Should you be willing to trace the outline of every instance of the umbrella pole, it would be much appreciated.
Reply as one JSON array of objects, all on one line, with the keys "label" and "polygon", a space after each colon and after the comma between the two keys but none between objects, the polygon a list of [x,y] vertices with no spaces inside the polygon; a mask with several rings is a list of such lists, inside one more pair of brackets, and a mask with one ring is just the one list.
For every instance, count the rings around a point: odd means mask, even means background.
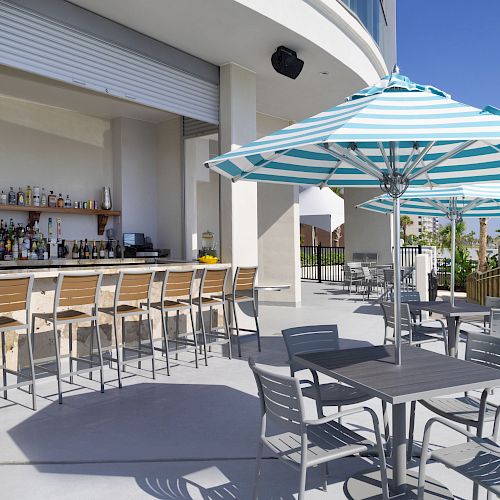
[{"label": "umbrella pole", "polygon": [[393,262],[394,264],[394,283],[393,287],[394,293],[394,324],[395,346],[396,350],[395,355],[395,365],[401,365],[401,281],[400,248],[400,201],[399,197],[393,197],[393,228],[394,250]]},{"label": "umbrella pole", "polygon": [[451,265],[450,288],[450,298],[451,306],[454,307],[455,305],[455,265],[456,265],[455,261],[456,255],[455,256],[456,233],[456,215],[453,214],[451,217]]}]

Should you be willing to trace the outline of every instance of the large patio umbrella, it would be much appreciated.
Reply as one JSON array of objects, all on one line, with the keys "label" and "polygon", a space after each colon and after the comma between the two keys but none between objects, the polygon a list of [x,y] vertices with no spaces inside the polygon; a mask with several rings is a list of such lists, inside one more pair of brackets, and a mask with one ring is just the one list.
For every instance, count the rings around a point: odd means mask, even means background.
[{"label": "large patio umbrella", "polygon": [[[476,184],[469,186],[427,188],[409,187],[400,198],[400,213],[406,215],[413,215],[434,217],[439,216],[446,216],[451,222],[451,281],[450,286],[451,292],[450,299],[451,305],[455,306],[455,256],[456,222],[463,218],[500,217],[500,184],[489,183],[485,184]],[[393,209],[392,199],[385,194],[358,205],[358,207],[381,213],[392,213]]]},{"label": "large patio umbrella", "polygon": [[[482,110],[454,101],[444,92],[430,86],[417,85],[395,71],[375,85],[352,95],[347,102],[208,161],[206,165],[222,175],[229,177],[235,182],[248,181],[325,186],[352,187],[366,187],[379,186],[392,197],[394,217],[394,264],[395,276],[400,276],[399,199],[410,183],[418,185],[438,185],[492,181],[500,181],[500,111],[493,108]],[[395,315],[396,363],[401,364],[401,320],[400,281],[395,279]]]}]

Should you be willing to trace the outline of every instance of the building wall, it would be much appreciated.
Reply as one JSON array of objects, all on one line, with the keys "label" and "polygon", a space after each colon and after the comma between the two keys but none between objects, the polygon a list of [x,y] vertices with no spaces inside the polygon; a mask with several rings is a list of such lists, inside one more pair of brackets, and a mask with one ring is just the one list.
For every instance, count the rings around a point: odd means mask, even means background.
[{"label": "building wall", "polygon": [[[0,190],[8,190],[11,185],[16,192],[20,186],[25,189],[27,185],[44,187],[47,193],[52,189],[56,195],[62,192],[64,199],[68,193],[71,199],[79,201],[93,199],[100,200],[100,191],[103,186],[111,186],[113,194],[113,172],[111,138],[111,124],[109,120],[92,117],[62,109],[14,99],[0,97]],[[68,240],[86,238],[91,240],[106,238],[97,234],[97,216],[83,216],[51,214],[53,218],[62,217],[62,236]],[[2,211],[0,217],[7,221],[11,216],[17,222],[27,224],[27,214]],[[48,214],[42,214],[39,227],[47,235]]]}]

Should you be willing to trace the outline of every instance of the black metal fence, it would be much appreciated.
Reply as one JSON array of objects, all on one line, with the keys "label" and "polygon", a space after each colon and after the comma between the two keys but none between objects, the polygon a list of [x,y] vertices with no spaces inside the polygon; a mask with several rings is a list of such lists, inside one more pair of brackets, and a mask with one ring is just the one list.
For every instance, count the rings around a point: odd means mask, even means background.
[{"label": "black metal fence", "polygon": [[416,256],[422,253],[422,246],[402,246],[401,249],[401,267],[411,267],[415,266]]},{"label": "black metal fence", "polygon": [[339,282],[343,282],[343,267],[345,262],[344,251],[344,247],[324,247],[320,245],[316,246],[300,246],[301,256],[301,278],[307,280],[315,280],[319,282],[326,281]]},{"label": "black metal fence", "polygon": [[[450,285],[451,269],[451,258],[437,257],[437,269],[436,269],[438,284],[438,288],[449,289]],[[478,262],[474,260],[469,260],[465,263],[466,269],[461,272],[460,268],[464,264],[456,263],[455,284],[456,289],[465,289],[465,281],[468,274],[477,270]],[[460,279],[463,273],[463,280]]]}]

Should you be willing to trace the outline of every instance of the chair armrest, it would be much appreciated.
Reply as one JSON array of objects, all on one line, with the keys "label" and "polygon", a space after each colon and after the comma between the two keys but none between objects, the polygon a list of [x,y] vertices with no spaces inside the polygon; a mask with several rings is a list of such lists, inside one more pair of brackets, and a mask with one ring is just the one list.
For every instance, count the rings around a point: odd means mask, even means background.
[{"label": "chair armrest", "polygon": [[334,413],[319,419],[309,420],[305,420],[304,423],[306,426],[310,426],[321,425],[332,421],[337,420],[342,417],[356,414],[364,412],[369,412],[373,418],[374,416],[378,424],[378,419],[375,413],[371,408],[367,407],[358,407]]}]

